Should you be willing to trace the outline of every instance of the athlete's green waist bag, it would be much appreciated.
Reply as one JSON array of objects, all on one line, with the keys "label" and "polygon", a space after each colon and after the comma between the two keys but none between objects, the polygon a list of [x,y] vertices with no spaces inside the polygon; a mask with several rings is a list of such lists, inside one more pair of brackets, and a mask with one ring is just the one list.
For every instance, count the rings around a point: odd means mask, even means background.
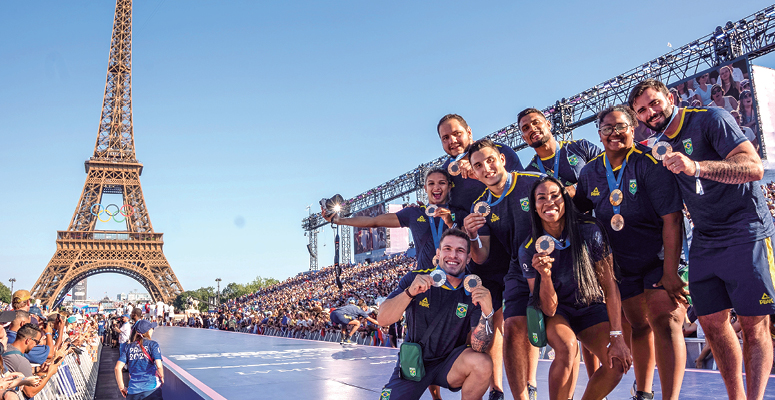
[{"label": "athlete's green waist bag", "polygon": [[[434,329],[438,324],[444,314],[440,311],[426,330],[422,339],[418,342],[405,341],[400,347],[399,354],[399,361],[401,376],[404,379],[419,382],[425,377],[425,371],[422,352],[423,352],[423,344],[427,342]],[[414,322],[416,313],[413,309],[412,318],[413,325],[412,330],[416,329],[416,325]]]},{"label": "athlete's green waist bag", "polygon": [[403,342],[400,348],[399,354],[401,377],[407,380],[419,382],[425,375],[425,370],[422,355],[422,347],[417,343]]},{"label": "athlete's green waist bag", "polygon": [[547,345],[547,340],[544,315],[541,309],[533,305],[527,305],[527,319],[528,337],[530,344],[536,347],[543,347]]}]

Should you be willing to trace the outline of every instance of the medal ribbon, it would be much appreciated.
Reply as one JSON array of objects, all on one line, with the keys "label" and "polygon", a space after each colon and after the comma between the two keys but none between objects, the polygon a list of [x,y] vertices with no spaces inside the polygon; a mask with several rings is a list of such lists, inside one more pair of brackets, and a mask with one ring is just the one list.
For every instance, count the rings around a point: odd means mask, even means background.
[{"label": "medal ribbon", "polygon": [[452,275],[445,271],[441,268],[437,266],[436,269],[440,270],[446,274],[447,276],[451,276],[459,279],[463,279],[458,287],[452,287],[447,284],[449,281],[446,282],[440,287],[450,290],[454,291],[464,287],[464,277],[466,276],[465,272],[465,268],[460,274],[456,275]]},{"label": "medal ribbon", "polygon": [[[611,193],[615,190],[620,188],[623,179],[624,173],[627,163],[627,156],[623,161],[620,170],[619,178],[615,178],[610,163],[606,155],[604,158],[604,163],[606,170],[606,176],[609,188],[609,198]],[[620,205],[618,206],[613,206],[614,214],[620,214]]]},{"label": "medal ribbon", "polygon": [[568,239],[561,241],[560,240],[555,238],[551,235],[547,233],[544,231],[547,236],[548,236],[554,241],[556,250],[563,250],[569,247],[570,246],[570,242]]},{"label": "medal ribbon", "polygon": [[[559,179],[559,168],[560,152],[561,148],[559,142],[556,142],[556,150],[554,154],[554,164],[552,176],[555,178]],[[541,173],[546,174],[546,170],[540,157],[536,156],[538,158],[537,163],[539,169]]]},{"label": "medal ribbon", "polygon": [[435,223],[434,217],[429,217],[430,223],[430,228],[435,248],[439,249],[440,239],[443,232],[444,222],[442,218],[439,218],[438,227]]},{"label": "medal ribbon", "polygon": [[678,107],[674,106],[673,107],[673,112],[670,119],[662,132],[660,132],[658,136],[656,136],[652,145],[652,147],[658,143],[659,141],[665,133],[670,125],[678,114]]},{"label": "medal ribbon", "polygon": [[513,173],[509,172],[505,187],[503,192],[496,202],[492,203],[492,193],[490,190],[487,201],[487,204],[493,207],[500,203],[506,196],[506,194],[511,190],[513,183],[514,185],[513,178]]}]

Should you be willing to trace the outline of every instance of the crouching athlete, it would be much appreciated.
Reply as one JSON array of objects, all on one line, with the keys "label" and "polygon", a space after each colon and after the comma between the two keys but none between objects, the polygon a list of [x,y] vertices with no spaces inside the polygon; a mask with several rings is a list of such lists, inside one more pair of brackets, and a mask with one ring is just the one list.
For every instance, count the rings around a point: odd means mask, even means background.
[{"label": "crouching athlete", "polygon": [[493,336],[492,318],[494,311],[489,290],[480,284],[472,288],[469,296],[463,288],[465,267],[469,260],[470,238],[459,229],[453,228],[443,232],[437,252],[439,267],[446,275],[446,283],[440,287],[433,286],[432,269],[411,271],[402,278],[397,288],[380,307],[378,319],[380,325],[389,325],[399,320],[405,310],[408,330],[407,342],[420,342],[425,375],[419,382],[408,380],[401,377],[399,360],[388,383],[383,388],[380,399],[419,399],[429,385],[437,385],[453,391],[461,391],[461,399],[481,399],[487,390],[492,372],[492,360],[486,353],[492,342]]}]

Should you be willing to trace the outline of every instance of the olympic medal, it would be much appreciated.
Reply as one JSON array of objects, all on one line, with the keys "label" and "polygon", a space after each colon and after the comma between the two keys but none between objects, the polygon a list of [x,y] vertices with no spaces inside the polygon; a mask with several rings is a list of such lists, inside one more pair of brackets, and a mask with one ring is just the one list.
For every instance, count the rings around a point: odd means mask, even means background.
[{"label": "olympic medal", "polygon": [[450,175],[454,176],[458,176],[461,172],[460,167],[457,161],[452,161],[448,166],[448,171]]},{"label": "olympic medal", "polygon": [[623,199],[623,193],[620,189],[616,189],[611,192],[609,199],[610,203],[614,206],[618,206],[622,203]]},{"label": "olympic medal", "polygon": [[482,216],[487,216],[490,212],[491,211],[490,206],[486,201],[482,201],[478,202],[474,205],[473,212],[476,213],[482,214]]},{"label": "olympic medal", "polygon": [[651,152],[653,157],[658,160],[662,161],[666,155],[671,154],[673,150],[672,151],[672,147],[668,142],[660,141],[653,147]]},{"label": "olympic medal", "polygon": [[439,259],[438,255],[435,255],[432,260],[432,265],[433,263],[434,267],[438,267],[439,263]]},{"label": "olympic medal", "polygon": [[446,281],[446,274],[443,270],[439,269],[436,269],[430,273],[430,277],[432,278],[434,287],[440,287],[444,285]]},{"label": "olympic medal", "polygon": [[425,212],[427,216],[432,217],[433,217],[438,207],[434,205],[428,205],[426,208]]},{"label": "olympic medal", "polygon": [[554,239],[548,235],[543,235],[536,240],[535,248],[538,253],[551,254],[555,248]]},{"label": "olympic medal", "polygon": [[464,282],[464,287],[467,292],[470,293],[473,289],[482,285],[482,281],[481,278],[474,274],[472,274],[465,277]]},{"label": "olympic medal", "polygon": [[624,225],[624,219],[621,214],[616,214],[612,217],[611,222],[611,226],[614,231],[619,231],[623,229]]}]

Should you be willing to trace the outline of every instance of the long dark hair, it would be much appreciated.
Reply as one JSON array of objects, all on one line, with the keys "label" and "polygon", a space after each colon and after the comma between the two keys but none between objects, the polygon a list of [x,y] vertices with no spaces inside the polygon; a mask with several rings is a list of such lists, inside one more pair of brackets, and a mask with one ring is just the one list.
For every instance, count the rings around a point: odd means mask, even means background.
[{"label": "long dark hair", "polygon": [[[572,256],[574,277],[578,288],[576,295],[576,302],[586,305],[604,301],[604,292],[598,280],[595,266],[590,254],[590,246],[580,232],[580,225],[584,223],[595,223],[603,236],[605,243],[608,243],[604,230],[594,218],[581,213],[576,209],[571,197],[561,182],[552,176],[547,175],[535,182],[530,192],[529,210],[531,218],[533,244],[544,232],[542,221],[537,212],[535,205],[535,193],[539,185],[547,182],[551,182],[559,187],[563,198],[565,211],[565,229],[568,234]],[[540,296],[536,295],[540,286],[540,273],[536,278],[533,300],[536,304],[540,304]]]}]

